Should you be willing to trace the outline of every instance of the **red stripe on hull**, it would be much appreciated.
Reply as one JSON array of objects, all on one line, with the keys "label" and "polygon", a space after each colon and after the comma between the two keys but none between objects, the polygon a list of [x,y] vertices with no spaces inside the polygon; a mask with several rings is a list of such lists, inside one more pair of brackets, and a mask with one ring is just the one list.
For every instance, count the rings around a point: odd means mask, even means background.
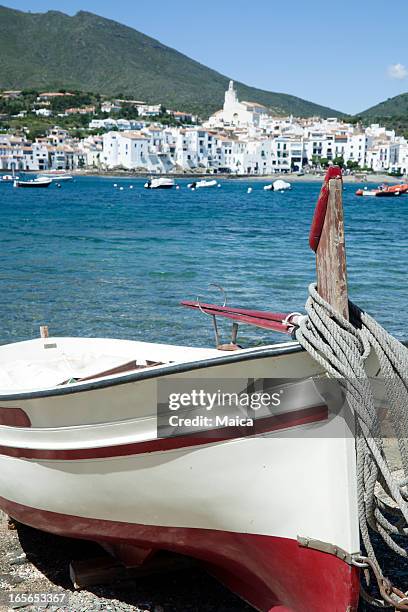
[{"label": "red stripe on hull", "polygon": [[0,498],[0,507],[13,518],[30,526],[60,535],[115,544],[125,543],[156,549],[165,549],[198,558],[231,589],[262,612],[273,610],[300,612],[351,612],[357,610],[359,589],[359,576],[357,568],[350,566],[335,556],[299,546],[296,541],[285,538],[202,529],[151,526],[64,515],[28,507]]},{"label": "red stripe on hull", "polygon": [[[69,460],[94,459],[124,456],[170,450],[187,447],[195,446],[245,437],[245,428],[231,427],[218,429],[209,431],[194,435],[180,436],[169,438],[159,438],[143,442],[94,448],[58,450],[42,449],[29,449],[5,446],[0,446],[0,454],[18,458],[53,460]],[[325,405],[284,413],[255,421],[253,435],[276,431],[297,426],[320,422],[328,419],[328,407]]]}]

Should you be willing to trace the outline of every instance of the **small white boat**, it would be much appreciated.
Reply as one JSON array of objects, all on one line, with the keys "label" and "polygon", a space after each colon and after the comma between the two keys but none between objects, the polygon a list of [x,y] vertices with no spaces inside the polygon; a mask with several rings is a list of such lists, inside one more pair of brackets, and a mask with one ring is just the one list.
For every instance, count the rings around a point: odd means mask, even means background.
[{"label": "small white boat", "polygon": [[7,175],[3,175],[1,178],[1,182],[12,182],[15,180],[19,180],[19,176]]},{"label": "small white boat", "polygon": [[264,186],[264,190],[267,191],[281,191],[290,190],[291,188],[291,184],[281,179],[278,179],[271,184]]},{"label": "small white boat", "polygon": [[14,180],[13,187],[20,188],[47,188],[53,181],[51,179],[44,177],[38,177],[40,178],[31,179],[26,181],[20,180]]},{"label": "small white boat", "polygon": [[1,177],[1,182],[14,182],[14,180],[19,180],[20,176],[16,176],[14,168],[12,170],[12,174],[6,174]]},{"label": "small white boat", "polygon": [[174,179],[168,178],[152,178],[154,179],[150,179],[145,183],[144,187],[147,189],[169,189],[175,187],[175,183]]},{"label": "small white boat", "polygon": [[218,184],[217,180],[213,179],[214,180],[202,180],[190,183],[188,186],[189,189],[210,188],[216,187],[219,185]]}]

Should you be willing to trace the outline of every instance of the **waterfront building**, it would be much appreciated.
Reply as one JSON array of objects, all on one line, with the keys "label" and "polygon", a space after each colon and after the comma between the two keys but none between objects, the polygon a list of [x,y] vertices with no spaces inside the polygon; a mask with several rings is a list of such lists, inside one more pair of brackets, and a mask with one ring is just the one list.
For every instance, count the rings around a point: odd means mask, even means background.
[{"label": "waterfront building", "polygon": [[149,138],[139,131],[129,131],[127,132],[109,132],[103,135],[103,160],[107,168],[122,167],[131,170],[148,168]]}]

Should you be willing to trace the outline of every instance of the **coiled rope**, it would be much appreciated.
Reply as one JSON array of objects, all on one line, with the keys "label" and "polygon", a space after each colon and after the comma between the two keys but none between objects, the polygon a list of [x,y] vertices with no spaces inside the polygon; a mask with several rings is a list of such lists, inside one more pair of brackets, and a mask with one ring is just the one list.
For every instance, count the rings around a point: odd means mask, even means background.
[{"label": "coiled rope", "polygon": [[[378,533],[389,548],[403,557],[408,558],[408,552],[394,538],[398,535],[408,535],[408,349],[389,334],[371,317],[349,301],[350,322],[336,311],[318,294],[315,284],[310,284],[306,306],[307,316],[302,319],[296,332],[296,339],[320,365],[326,370],[330,377],[337,379],[356,418],[356,443],[359,517],[361,534],[365,549],[372,566],[381,574],[381,569],[376,556],[369,529]],[[394,430],[403,474],[402,478],[393,473],[385,453],[379,412],[376,408],[373,389],[365,367],[368,355],[376,353],[380,369],[379,373],[383,382],[388,411],[388,417]],[[408,598],[407,605],[395,593],[404,594],[395,589],[390,600],[398,606],[398,601],[403,604],[399,609],[408,609]],[[396,521],[391,522],[391,517],[395,517]]]}]

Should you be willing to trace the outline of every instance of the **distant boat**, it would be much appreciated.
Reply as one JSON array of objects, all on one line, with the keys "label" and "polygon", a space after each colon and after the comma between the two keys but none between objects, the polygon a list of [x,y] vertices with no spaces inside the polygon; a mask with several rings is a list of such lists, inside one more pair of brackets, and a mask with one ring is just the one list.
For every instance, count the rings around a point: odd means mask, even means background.
[{"label": "distant boat", "polygon": [[169,189],[174,187],[175,183],[174,179],[164,178],[155,178],[147,181],[144,186],[147,189]]},{"label": "distant boat", "polygon": [[358,196],[369,197],[375,197],[377,192],[377,190],[358,189],[356,192],[357,197]]},{"label": "distant boat", "polygon": [[188,188],[192,189],[205,188],[211,188],[219,186],[217,180],[213,179],[214,180],[202,180],[194,182],[188,184]]},{"label": "distant boat", "polygon": [[44,177],[40,177],[38,178],[25,181],[21,180],[14,180],[14,187],[21,188],[44,188],[48,187],[53,182],[52,179]]},{"label": "distant boat", "polygon": [[281,191],[290,190],[291,188],[291,184],[281,179],[275,180],[272,184],[264,186],[264,190],[267,191]]},{"label": "distant boat", "polygon": [[17,180],[20,178],[17,176],[7,175],[3,175],[1,178],[1,182],[14,182],[12,181]]},{"label": "distant boat", "polygon": [[44,175],[43,178],[49,179],[53,181],[59,181],[57,182],[73,180],[73,176],[66,174],[56,174],[54,175]]},{"label": "distant boat", "polygon": [[12,181],[17,180],[21,177],[15,175],[15,172],[13,167],[12,173],[11,175],[7,174],[6,174],[1,177],[1,181],[4,182],[14,182]]},{"label": "distant boat", "polygon": [[363,189],[359,189],[356,191],[356,195],[365,197],[369,196],[374,197],[394,197],[399,196],[402,194],[408,193],[408,184],[402,184],[393,186],[383,185],[380,186],[376,189],[368,190],[367,188]]}]

